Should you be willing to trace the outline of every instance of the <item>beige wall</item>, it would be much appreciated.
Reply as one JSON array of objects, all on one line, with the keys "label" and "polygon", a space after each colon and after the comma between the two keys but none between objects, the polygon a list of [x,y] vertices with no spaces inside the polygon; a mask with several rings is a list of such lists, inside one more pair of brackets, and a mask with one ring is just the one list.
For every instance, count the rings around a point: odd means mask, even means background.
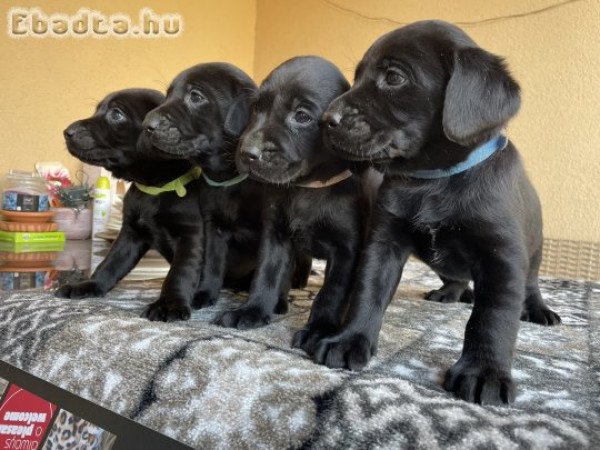
[{"label": "beige wall", "polygon": [[[529,173],[541,196],[545,218],[545,233],[546,237],[600,242],[600,54],[600,2],[596,0],[582,0],[538,14],[463,27],[481,46],[505,57],[523,89],[523,108],[509,128],[509,135],[520,149]],[[554,5],[565,0],[509,0],[493,2],[477,0],[446,1],[428,0],[311,0],[297,1],[258,0],[255,66],[254,75],[259,81],[277,64],[290,57],[301,54],[316,54],[329,58],[340,67],[351,81],[354,67],[370,44],[380,35],[399,26],[386,20],[371,20],[361,16],[392,19],[403,23],[434,18],[457,22],[472,22],[488,18],[524,13]],[[332,4],[340,5],[351,12],[336,8]]]},{"label": "beige wall", "polygon": [[[130,87],[147,87],[165,90],[172,78],[183,69],[203,61],[230,60],[251,74],[253,68],[256,3],[252,0],[212,0],[190,1],[143,0],[123,1],[65,1],[11,0],[2,2],[0,9],[2,28],[0,35],[0,174],[11,168],[33,170],[34,162],[42,160],[61,160],[74,172],[80,164],[67,153],[61,131],[74,120],[90,115],[98,101],[110,91]],[[17,40],[9,38],[6,31],[6,17],[9,8],[15,6],[30,7],[39,6],[48,14],[59,13],[74,14],[82,7],[98,10],[106,14],[125,13],[137,20],[139,10],[148,6],[158,13],[179,13],[183,16],[184,30],[182,36],[171,39],[120,39],[30,38]]]},{"label": "beige wall", "polygon": [[[108,13],[123,12],[135,17],[142,7],[152,7],[157,13],[177,12],[183,15],[186,29],[180,38],[155,40],[117,39],[34,39],[10,40],[4,31],[0,34],[0,93],[0,174],[11,168],[31,169],[35,161],[60,159],[73,170],[79,166],[66,152],[61,131],[72,120],[90,114],[96,102],[107,92],[125,87],[142,86],[164,89],[174,75],[184,68],[202,61],[227,60],[238,65],[259,81],[276,65],[286,59],[299,54],[317,54],[332,59],[351,80],[354,67],[370,44],[380,35],[398,26],[387,19],[405,23],[428,18],[437,18],[457,22],[474,22],[489,18],[524,13],[544,8],[566,0],[506,0],[502,2],[413,0],[228,0],[168,1],[164,0],[102,1],[53,1],[9,0],[0,5],[0,17],[3,21],[10,6],[42,6],[47,13],[60,12],[74,14],[82,5]],[[521,150],[528,170],[543,200],[546,237],[600,242],[600,106],[600,0],[580,0],[533,15],[463,26],[482,46],[505,57],[523,88],[523,108],[509,128],[509,135]]]}]

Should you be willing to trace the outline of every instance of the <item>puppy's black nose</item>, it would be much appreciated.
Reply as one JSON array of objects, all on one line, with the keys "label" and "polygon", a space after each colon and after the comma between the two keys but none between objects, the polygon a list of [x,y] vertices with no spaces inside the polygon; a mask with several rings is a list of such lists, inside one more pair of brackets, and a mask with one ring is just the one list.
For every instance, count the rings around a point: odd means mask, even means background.
[{"label": "puppy's black nose", "polygon": [[342,118],[342,114],[338,112],[327,112],[323,114],[323,119],[327,124],[329,128],[333,128],[337,127],[340,123]]},{"label": "puppy's black nose", "polygon": [[159,126],[160,122],[160,117],[157,115],[153,115],[149,117],[147,116],[143,122],[143,126],[146,131],[150,133],[154,132]]},{"label": "puppy's black nose", "polygon": [[75,127],[69,127],[65,129],[63,133],[65,138],[70,139],[68,138],[72,138],[75,135],[77,130],[76,129]]},{"label": "puppy's black nose", "polygon": [[256,146],[247,146],[249,147],[244,147],[241,151],[242,155],[246,160],[251,161],[255,161],[259,159],[261,155],[261,150]]}]

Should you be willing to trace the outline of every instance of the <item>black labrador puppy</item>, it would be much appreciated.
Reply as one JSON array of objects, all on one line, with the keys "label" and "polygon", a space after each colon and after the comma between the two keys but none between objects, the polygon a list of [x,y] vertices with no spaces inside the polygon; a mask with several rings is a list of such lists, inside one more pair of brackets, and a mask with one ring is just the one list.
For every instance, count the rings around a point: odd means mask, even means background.
[{"label": "black labrador puppy", "polygon": [[511,365],[520,318],[544,325],[560,323],[560,317],[545,306],[538,287],[538,272],[542,251],[542,224],[540,202],[525,173],[516,148],[501,133],[508,120],[516,114],[520,105],[520,90],[500,58],[480,48],[460,28],[444,22],[424,21],[400,28],[383,36],[373,44],[357,67],[355,83],[350,91],[333,101],[324,119],[328,124],[327,139],[342,157],[354,161],[368,161],[385,175],[379,192],[366,245],[342,330],[335,336],[323,339],[317,346],[315,360],[330,367],[363,368],[376,351],[378,337],[384,313],[400,280],[403,267],[410,254],[416,255],[447,280],[463,283],[474,280],[474,308],[466,329],[463,351],[459,360],[446,374],[444,387],[465,400],[484,403],[508,403],[514,399],[515,386],[511,376]]},{"label": "black labrador puppy", "polygon": [[336,330],[343,315],[344,304],[361,242],[362,217],[367,209],[359,177],[351,175],[348,164],[322,145],[320,119],[330,102],[349,88],[347,81],[334,65],[320,57],[298,57],[285,62],[271,72],[262,84],[250,123],[241,140],[238,152],[238,165],[241,171],[247,171],[252,178],[271,185],[263,209],[263,226],[258,269],[252,284],[249,301],[241,307],[224,313],[216,319],[216,323],[227,327],[248,328],[262,326],[269,323],[278,294],[290,270],[294,254],[305,254],[328,261],[324,283],[314,302],[308,324],[295,335],[293,345],[309,350],[320,337]]},{"label": "black labrador puppy", "polygon": [[[250,114],[250,107],[256,96],[257,87],[247,74],[235,66],[225,63],[203,63],[185,70],[175,78],[168,89],[166,99],[160,106],[149,113],[144,120],[145,136],[167,158],[186,158],[202,169],[202,177],[198,200],[204,227],[203,263],[201,280],[193,306],[199,308],[213,304],[217,299],[226,274],[237,279],[246,279],[246,290],[256,265],[261,226],[262,186],[238,174],[235,165],[235,153],[239,137],[247,125]],[[310,269],[311,260],[304,260],[297,274],[296,286],[305,285]],[[287,311],[287,296],[280,296],[280,301],[274,310],[279,313]]]},{"label": "black labrador puppy", "polygon": [[[173,155],[153,145],[147,135],[142,132],[145,115],[164,101],[164,96],[156,91],[144,90],[125,90],[110,95],[101,102],[93,117],[74,123],[64,131],[69,151],[84,162],[105,167],[118,177],[135,182],[124,199],[124,221],[122,230],[106,258],[88,281],[63,286],[57,292],[57,296],[74,298],[102,296],[133,268],[149,248],[156,248],[171,264],[171,269],[163,285],[160,298],[143,313],[148,319],[168,321],[189,319],[191,311],[190,306],[201,307],[214,301],[216,293],[209,297],[203,285],[199,283],[204,265],[204,236],[201,209],[202,194],[206,189],[206,182],[200,179],[201,173],[188,158]],[[245,89],[246,80],[240,80],[235,68],[223,64],[222,70],[209,74],[205,80],[215,85],[214,95],[219,99],[218,108],[206,111],[204,128],[218,151],[218,145],[236,138],[243,128],[248,115],[237,99],[237,94]],[[226,265],[226,287],[248,288],[256,260],[255,249],[247,254],[231,252]],[[230,123],[237,124],[230,128]]]},{"label": "black labrador puppy", "polygon": [[[146,114],[164,100],[163,94],[150,89],[129,89],[112,93],[100,102],[93,116],[73,123],[64,131],[67,147],[70,153],[85,163],[104,167],[117,177],[134,182],[124,198],[123,211],[123,225],[108,254],[92,275],[90,280],[62,286],[55,292],[58,297],[77,298],[103,296],[117,284],[139,261],[150,248],[156,248],[172,265],[163,285],[157,305],[169,305],[164,320],[189,318],[189,304],[198,284],[201,256],[202,224],[197,193],[200,183],[191,163],[185,160],[167,159],[141,138],[142,122]],[[175,180],[180,180],[178,190],[167,190],[159,195],[151,195],[144,192],[149,187],[161,187]]]}]

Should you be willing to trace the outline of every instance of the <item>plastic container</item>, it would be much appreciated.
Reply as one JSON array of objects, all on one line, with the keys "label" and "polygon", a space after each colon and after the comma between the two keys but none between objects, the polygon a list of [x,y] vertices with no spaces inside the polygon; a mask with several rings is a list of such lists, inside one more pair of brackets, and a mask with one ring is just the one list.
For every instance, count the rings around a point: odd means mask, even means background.
[{"label": "plastic container", "polygon": [[105,230],[110,217],[111,201],[111,196],[110,181],[108,177],[102,176],[97,179],[96,186],[93,193],[93,209],[92,232],[92,240],[101,240],[101,238],[96,237],[96,234]]},{"label": "plastic container", "polygon": [[58,229],[64,232],[67,239],[81,240],[89,238],[92,230],[92,210],[87,208],[81,209],[80,210],[72,208],[60,207],[62,208],[51,208],[55,213],[54,222],[58,224]]},{"label": "plastic container", "polygon": [[10,170],[4,177],[2,185],[2,209],[10,211],[33,212],[42,212],[49,210],[49,191],[47,183],[45,179],[37,175],[30,172],[14,170]]}]

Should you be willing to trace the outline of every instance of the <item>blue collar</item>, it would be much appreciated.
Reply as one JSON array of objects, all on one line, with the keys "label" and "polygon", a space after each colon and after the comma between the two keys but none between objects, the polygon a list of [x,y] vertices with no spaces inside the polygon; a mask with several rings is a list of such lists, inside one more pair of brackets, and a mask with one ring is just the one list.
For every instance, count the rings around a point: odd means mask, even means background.
[{"label": "blue collar", "polygon": [[237,184],[243,181],[248,178],[248,174],[241,174],[231,179],[224,181],[219,182],[211,179],[207,176],[205,172],[203,172],[202,175],[209,186],[214,187],[229,187]]},{"label": "blue collar", "polygon": [[407,173],[409,177],[419,179],[437,179],[449,177],[463,172],[479,164],[487,159],[497,151],[505,148],[508,142],[507,136],[499,135],[487,141],[476,148],[470,153],[467,159],[447,169],[418,170]]}]

